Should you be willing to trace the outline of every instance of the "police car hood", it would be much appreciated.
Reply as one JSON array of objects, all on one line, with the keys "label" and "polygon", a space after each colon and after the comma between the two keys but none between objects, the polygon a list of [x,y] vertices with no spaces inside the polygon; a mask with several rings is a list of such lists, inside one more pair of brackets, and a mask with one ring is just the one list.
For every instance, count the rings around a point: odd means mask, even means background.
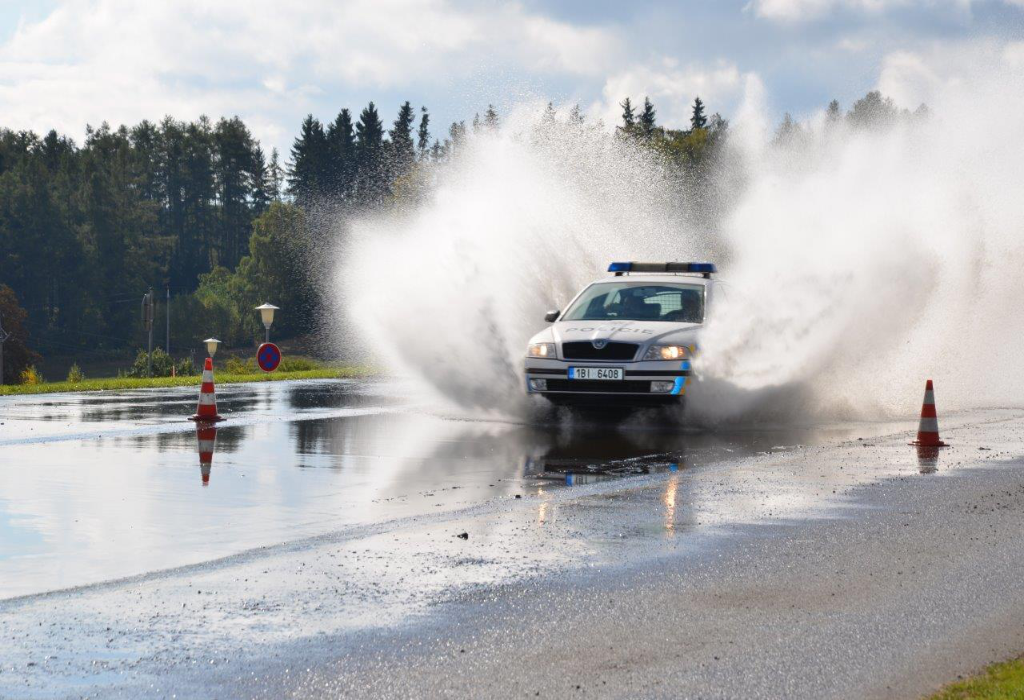
[{"label": "police car hood", "polygon": [[692,342],[702,325],[697,323],[658,322],[648,321],[622,321],[606,322],[584,321],[558,321],[551,328],[553,339],[559,343],[583,341],[589,342],[600,340],[645,344],[655,341],[686,343]]}]

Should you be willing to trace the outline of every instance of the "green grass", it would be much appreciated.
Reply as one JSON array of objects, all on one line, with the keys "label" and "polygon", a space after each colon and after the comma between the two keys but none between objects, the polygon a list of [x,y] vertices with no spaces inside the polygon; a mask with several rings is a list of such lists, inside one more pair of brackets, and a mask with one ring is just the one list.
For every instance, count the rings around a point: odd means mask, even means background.
[{"label": "green grass", "polygon": [[929,700],[1024,700],[1024,658],[991,665],[977,675],[952,684],[929,698]]},{"label": "green grass", "polygon": [[[80,392],[172,387],[183,386],[198,386],[201,382],[201,375],[186,377],[128,378],[112,378],[86,379],[80,383],[60,382],[48,382],[36,384],[0,385],[0,396],[37,394],[63,392]],[[221,384],[291,380],[348,378],[369,376],[375,373],[368,367],[342,367],[340,368],[321,368],[296,371],[278,371],[270,374],[258,373],[231,374],[215,372],[215,383]]]}]

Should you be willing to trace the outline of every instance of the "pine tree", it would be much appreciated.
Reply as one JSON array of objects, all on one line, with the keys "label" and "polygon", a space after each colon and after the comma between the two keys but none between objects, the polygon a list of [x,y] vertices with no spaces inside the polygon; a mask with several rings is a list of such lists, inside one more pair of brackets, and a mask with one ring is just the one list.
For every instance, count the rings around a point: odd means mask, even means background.
[{"label": "pine tree", "polygon": [[417,134],[417,149],[421,160],[426,158],[430,147],[429,116],[427,109],[424,105],[421,109],[421,117]]},{"label": "pine tree", "polygon": [[344,198],[350,195],[354,186],[357,169],[355,138],[350,111],[343,107],[334,121],[329,126],[326,133],[326,191],[333,198]]},{"label": "pine tree", "polygon": [[172,285],[181,288],[193,289],[196,282],[192,271],[187,269],[185,260],[192,245],[192,232],[186,227],[184,194],[185,186],[184,158],[185,144],[184,124],[167,117],[160,122],[157,134],[156,151],[157,171],[155,177],[156,189],[163,204],[158,215],[159,226],[173,238],[175,243],[171,264],[170,275]]},{"label": "pine tree", "polygon": [[449,136],[451,148],[458,148],[464,140],[466,135],[466,127],[464,121],[453,122],[449,128]]},{"label": "pine tree", "polygon": [[51,130],[42,141],[40,145],[39,152],[45,166],[49,172],[55,174],[59,170],[61,166],[71,155],[74,149],[74,143],[67,137],[58,135],[55,130]]},{"label": "pine tree", "polygon": [[309,113],[302,123],[299,136],[295,139],[291,152],[291,165],[288,179],[289,191],[300,205],[307,203],[318,197],[326,184],[322,182],[326,149],[326,135],[321,123]]},{"label": "pine tree", "polygon": [[[137,184],[144,198],[160,207],[164,205],[160,184],[160,134],[157,126],[148,120],[144,120],[130,130],[130,136],[136,170],[138,175]],[[74,146],[72,142],[70,153],[66,155],[65,168],[74,161]]]},{"label": "pine tree", "polygon": [[705,107],[703,102],[698,95],[695,99],[692,110],[691,123],[691,129],[704,129],[707,124],[707,119],[705,115]]},{"label": "pine tree", "polygon": [[620,105],[623,111],[622,114],[622,123],[621,130],[629,133],[633,131],[636,123],[636,118],[634,110],[629,97],[626,97]]},{"label": "pine tree", "polygon": [[723,136],[729,125],[728,120],[722,117],[720,113],[716,112],[709,119],[707,128],[715,138]]},{"label": "pine tree", "polygon": [[641,137],[645,140],[649,140],[653,137],[656,119],[656,111],[649,99],[645,96],[643,110],[639,118],[639,126]]},{"label": "pine tree", "polygon": [[826,123],[831,125],[839,122],[842,117],[841,109],[838,100],[834,99],[829,103],[826,113]]},{"label": "pine tree", "polygon": [[233,268],[246,251],[254,213],[250,203],[255,203],[257,207],[265,206],[257,190],[261,183],[263,154],[246,126],[239,117],[220,119],[214,128],[211,137],[213,152],[213,173],[219,208],[219,222],[211,245],[216,248],[220,264]]},{"label": "pine tree", "polygon": [[356,136],[355,144],[358,164],[357,187],[357,196],[361,204],[377,204],[387,195],[385,176],[383,126],[374,103],[370,102],[362,111],[355,128]]},{"label": "pine tree", "polygon": [[389,133],[390,143],[390,166],[392,171],[389,176],[392,181],[405,175],[410,170],[415,159],[415,147],[413,137],[413,127],[415,115],[410,103],[406,101],[401,107]]},{"label": "pine tree", "polygon": [[775,143],[781,145],[788,145],[797,139],[801,134],[801,127],[796,123],[788,112],[785,114],[782,122],[776,130],[775,139]]},{"label": "pine tree", "polygon": [[542,117],[542,124],[546,126],[554,125],[557,113],[552,102],[549,101]]},{"label": "pine tree", "polygon": [[[252,186],[252,214],[257,217],[264,211],[275,198],[272,192],[273,186],[271,182],[269,165],[262,148],[257,141],[254,154],[255,159]],[[246,235],[246,247],[249,241]]]},{"label": "pine tree", "polygon": [[870,92],[855,103],[848,115],[849,122],[854,126],[867,128],[885,126],[893,123],[899,117],[899,111],[891,98],[883,97],[879,90]]},{"label": "pine tree", "polygon": [[569,117],[569,123],[576,126],[582,126],[585,120],[579,104],[578,103],[570,110]]},{"label": "pine tree", "polygon": [[199,274],[208,270],[218,264],[215,236],[217,213],[215,206],[216,194],[213,165],[214,157],[212,145],[212,126],[208,117],[202,116],[198,121],[186,124],[184,133],[183,182],[184,225],[192,244],[182,250],[185,276],[189,287],[194,286]]},{"label": "pine tree", "polygon": [[268,185],[267,192],[272,201],[280,201],[283,193],[285,175],[280,162],[279,153],[276,147],[272,149],[271,156],[267,169],[267,181]]},{"label": "pine tree", "polygon": [[499,117],[493,105],[489,104],[484,116],[484,124],[487,129],[491,131],[496,130],[499,125]]}]

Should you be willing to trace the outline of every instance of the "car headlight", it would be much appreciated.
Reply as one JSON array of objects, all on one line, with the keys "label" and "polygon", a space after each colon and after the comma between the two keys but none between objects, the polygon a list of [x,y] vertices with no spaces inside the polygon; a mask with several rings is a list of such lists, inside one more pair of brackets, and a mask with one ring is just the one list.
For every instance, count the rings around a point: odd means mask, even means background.
[{"label": "car headlight", "polygon": [[646,361],[651,360],[678,360],[683,359],[686,355],[687,347],[678,345],[655,345],[649,347],[643,359]]},{"label": "car headlight", "polygon": [[555,343],[536,343],[528,345],[528,355],[531,357],[553,359],[555,358]]}]

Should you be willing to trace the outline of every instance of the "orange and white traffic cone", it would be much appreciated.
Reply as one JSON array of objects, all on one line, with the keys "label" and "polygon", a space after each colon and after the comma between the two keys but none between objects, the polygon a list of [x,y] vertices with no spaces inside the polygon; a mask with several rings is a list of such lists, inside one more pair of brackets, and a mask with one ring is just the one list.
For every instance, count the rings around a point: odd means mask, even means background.
[{"label": "orange and white traffic cone", "polygon": [[917,440],[910,444],[926,447],[943,447],[947,444],[940,440],[934,396],[933,381],[927,380],[921,415]]},{"label": "orange and white traffic cone", "polygon": [[190,417],[190,419],[198,422],[216,422],[224,419],[217,413],[213,375],[212,358],[207,357],[202,376],[202,384],[196,414]]},{"label": "orange and white traffic cone", "polygon": [[197,424],[197,439],[202,481],[204,487],[209,485],[209,481],[211,472],[213,455],[215,448],[217,429],[212,423],[201,422]]}]

